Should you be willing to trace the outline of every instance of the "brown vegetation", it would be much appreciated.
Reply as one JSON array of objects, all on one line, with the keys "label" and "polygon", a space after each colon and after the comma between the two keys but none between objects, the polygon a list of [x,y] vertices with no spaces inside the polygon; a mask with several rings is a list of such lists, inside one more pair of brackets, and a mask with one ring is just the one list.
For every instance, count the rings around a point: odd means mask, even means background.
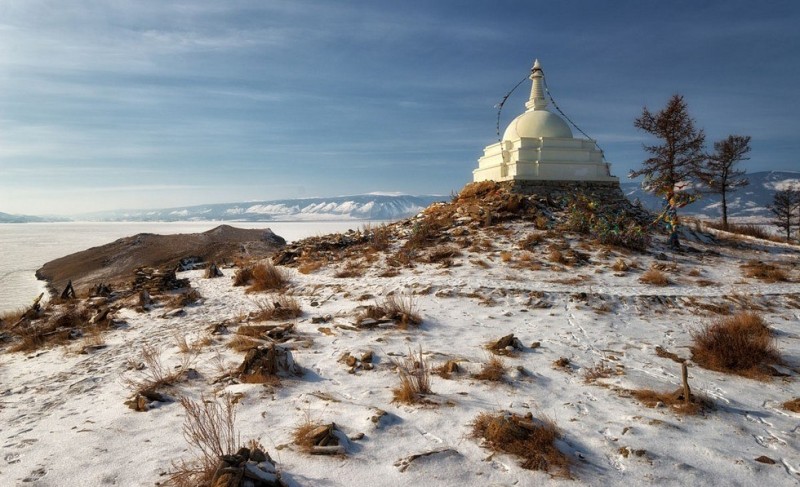
[{"label": "brown vegetation", "polygon": [[633,390],[629,391],[630,394],[648,408],[663,407],[667,407],[678,413],[688,415],[694,415],[699,414],[713,407],[713,405],[707,398],[694,394],[690,394],[689,401],[685,400],[684,391],[682,387],[673,392],[660,392],[648,389]]},{"label": "brown vegetation", "polygon": [[759,261],[749,261],[749,262],[741,266],[746,277],[755,278],[770,283],[788,281],[788,277],[785,271],[776,265]]},{"label": "brown vegetation", "polygon": [[235,412],[233,400],[230,395],[225,395],[222,403],[204,398],[197,402],[185,397],[181,398],[180,402],[186,413],[183,428],[183,435],[195,455],[194,462],[181,461],[173,464],[173,470],[169,474],[167,485],[178,487],[190,487],[210,485],[219,463],[219,459],[224,455],[231,455],[236,452],[237,446],[240,442],[240,438],[235,428]]},{"label": "brown vegetation", "polygon": [[781,364],[781,359],[776,347],[771,331],[761,317],[753,312],[745,311],[731,316],[720,318],[704,328],[693,333],[692,359],[704,368],[753,378],[764,379],[772,375],[773,371],[769,364]]},{"label": "brown vegetation", "polygon": [[507,367],[502,359],[495,356],[492,356],[483,366],[479,372],[473,375],[475,379],[498,382],[504,380]]},{"label": "brown vegetation", "polygon": [[496,414],[482,413],[477,416],[472,424],[472,437],[481,438],[485,441],[486,446],[494,451],[508,453],[521,458],[520,466],[525,469],[545,471],[554,475],[570,479],[570,465],[569,458],[557,448],[555,441],[561,437],[561,433],[553,421],[546,418],[542,420],[531,417],[524,417],[514,414],[501,412]]},{"label": "brown vegetation", "polygon": [[297,318],[302,315],[302,310],[300,304],[294,297],[284,294],[279,294],[272,297],[256,301],[259,310],[251,317],[254,321],[283,320]]},{"label": "brown vegetation", "polygon": [[393,294],[386,296],[382,302],[369,306],[357,316],[357,322],[361,322],[367,319],[390,319],[395,321],[401,328],[405,328],[411,325],[420,325],[423,321],[416,308],[416,304],[412,296],[405,297],[397,294]]},{"label": "brown vegetation", "polygon": [[257,292],[269,290],[278,290],[284,288],[288,283],[288,279],[284,272],[267,260],[266,263],[256,264],[252,269],[252,273],[251,284],[247,291],[250,292]]},{"label": "brown vegetation", "polygon": [[639,280],[640,283],[660,286],[666,286],[671,284],[671,281],[664,273],[657,269],[652,268],[647,271],[643,273]]},{"label": "brown vegetation", "polygon": [[783,408],[789,411],[795,412],[796,413],[800,413],[800,396],[799,398],[795,398],[791,400],[787,401],[783,403]]},{"label": "brown vegetation", "polygon": [[400,362],[393,362],[398,371],[400,382],[399,386],[393,389],[394,400],[398,402],[409,404],[418,403],[426,395],[432,393],[430,382],[431,377],[429,365],[423,356],[421,347],[416,356],[410,349],[407,356]]}]

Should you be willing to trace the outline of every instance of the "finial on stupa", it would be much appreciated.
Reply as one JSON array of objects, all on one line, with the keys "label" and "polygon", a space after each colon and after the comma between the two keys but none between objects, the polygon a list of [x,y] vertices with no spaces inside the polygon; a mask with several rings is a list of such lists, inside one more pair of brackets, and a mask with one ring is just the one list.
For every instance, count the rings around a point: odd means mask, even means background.
[{"label": "finial on stupa", "polygon": [[544,74],[538,59],[536,59],[532,68],[530,78],[532,81],[532,85],[530,99],[525,105],[528,110],[545,110],[548,103],[545,97],[544,82]]}]

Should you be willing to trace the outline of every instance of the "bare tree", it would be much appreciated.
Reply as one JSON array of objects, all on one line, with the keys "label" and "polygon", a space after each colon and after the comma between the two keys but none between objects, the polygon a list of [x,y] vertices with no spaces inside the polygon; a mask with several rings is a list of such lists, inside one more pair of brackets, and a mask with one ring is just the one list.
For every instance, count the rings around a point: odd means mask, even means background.
[{"label": "bare tree", "polygon": [[723,229],[728,230],[727,205],[727,195],[739,188],[749,184],[749,180],[745,177],[746,171],[736,168],[738,162],[750,159],[746,156],[751,150],[749,145],[751,136],[730,135],[725,139],[714,143],[714,153],[707,157],[703,166],[698,168],[697,176],[708,187],[708,192],[721,195],[722,211],[722,223]]},{"label": "bare tree", "polygon": [[782,190],[776,192],[773,199],[773,204],[768,207],[774,216],[772,223],[785,231],[787,242],[791,237],[791,231],[795,224],[795,213],[800,205],[800,190],[793,188]]},{"label": "bare tree", "polygon": [[641,116],[634,121],[634,126],[660,139],[660,144],[644,145],[644,149],[652,156],[644,161],[641,169],[631,171],[629,177],[645,176],[645,189],[653,193],[665,195],[677,189],[680,185],[694,179],[705,158],[704,150],[705,136],[704,132],[695,128],[693,119],[689,116],[686,102],[681,95],[676,94],[672,96],[663,110],[654,114],[644,107]]}]

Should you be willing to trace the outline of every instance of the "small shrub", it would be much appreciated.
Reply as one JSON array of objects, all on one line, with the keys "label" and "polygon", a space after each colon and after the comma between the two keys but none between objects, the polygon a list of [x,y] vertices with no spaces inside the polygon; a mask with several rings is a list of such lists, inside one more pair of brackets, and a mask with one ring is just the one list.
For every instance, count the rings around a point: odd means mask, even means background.
[{"label": "small shrub", "polygon": [[639,280],[641,283],[659,286],[666,286],[671,284],[670,280],[664,273],[657,269],[652,268],[647,271],[643,273]]},{"label": "small shrub", "polygon": [[235,428],[235,405],[230,395],[226,395],[223,403],[203,398],[199,403],[185,397],[181,398],[180,402],[186,413],[183,428],[183,435],[196,456],[193,462],[182,461],[173,465],[173,470],[169,474],[167,484],[178,487],[201,486],[210,485],[218,466],[220,457],[236,453],[240,438]]},{"label": "small shrub", "polygon": [[508,251],[501,251],[500,254],[501,261],[507,263],[511,261],[512,259],[512,253]]},{"label": "small shrub", "polygon": [[498,382],[505,380],[505,376],[507,368],[503,360],[495,356],[493,356],[484,364],[482,368],[478,373],[473,375],[474,379]]},{"label": "small shrub", "polygon": [[393,389],[394,400],[398,402],[409,404],[420,402],[423,396],[432,393],[430,382],[431,377],[430,368],[426,360],[424,359],[421,346],[416,357],[413,352],[409,350],[408,356],[401,362],[395,362],[399,375],[400,382],[399,386]]},{"label": "small shrub", "polygon": [[764,379],[770,375],[772,371],[768,364],[781,364],[781,359],[776,347],[770,330],[760,316],[752,312],[745,311],[734,315],[718,319],[708,326],[693,333],[692,359],[701,366],[708,369],[754,378]]},{"label": "small shrub", "polygon": [[255,265],[252,269],[252,285],[248,288],[248,292],[258,292],[268,290],[278,290],[284,288],[288,283],[288,279],[282,270],[274,266],[271,262],[267,261],[268,262]]},{"label": "small shrub", "polygon": [[560,477],[570,478],[570,463],[567,455],[558,450],[555,442],[561,437],[561,433],[553,421],[546,418],[542,420],[531,417],[524,417],[514,414],[501,412],[496,414],[482,413],[477,416],[472,424],[472,437],[484,439],[486,447],[494,451],[508,453],[521,458],[520,466],[525,469],[545,471]]},{"label": "small shrub", "polygon": [[390,244],[392,233],[390,227],[383,223],[382,225],[375,227],[367,225],[364,230],[368,237],[368,244],[370,248],[376,251],[383,251],[387,250]]}]

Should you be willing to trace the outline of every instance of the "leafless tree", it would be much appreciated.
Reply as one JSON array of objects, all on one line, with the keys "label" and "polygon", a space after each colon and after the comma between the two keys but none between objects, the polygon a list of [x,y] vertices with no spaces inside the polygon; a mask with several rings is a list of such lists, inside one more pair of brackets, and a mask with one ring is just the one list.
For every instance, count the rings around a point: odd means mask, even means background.
[{"label": "leafless tree", "polygon": [[776,192],[773,199],[773,204],[769,206],[769,209],[774,215],[772,223],[785,231],[787,240],[791,239],[791,231],[794,226],[800,223],[794,214],[800,209],[800,190],[794,188],[781,190]]},{"label": "leafless tree", "polygon": [[698,177],[706,186],[708,192],[721,195],[722,211],[722,223],[723,229],[728,230],[727,195],[739,188],[749,184],[749,180],[745,177],[746,171],[737,168],[737,163],[749,159],[747,155],[750,151],[750,136],[730,135],[725,139],[714,143],[714,152],[707,157],[702,167],[698,168]]}]

